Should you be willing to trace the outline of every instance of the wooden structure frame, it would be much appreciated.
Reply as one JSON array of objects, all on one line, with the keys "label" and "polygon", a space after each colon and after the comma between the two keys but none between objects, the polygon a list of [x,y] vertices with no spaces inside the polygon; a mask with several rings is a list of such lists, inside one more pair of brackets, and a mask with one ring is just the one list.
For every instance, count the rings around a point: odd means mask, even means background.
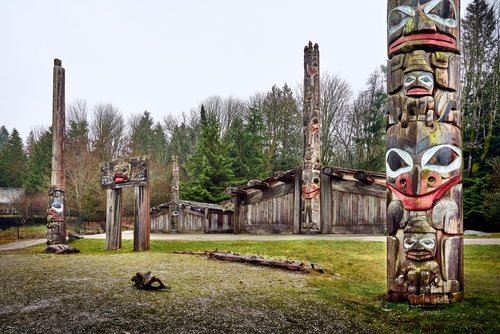
[{"label": "wooden structure frame", "polygon": [[101,163],[101,188],[107,190],[106,232],[106,249],[111,250],[120,249],[122,245],[121,230],[122,196],[122,188],[129,187],[134,187],[134,251],[150,250],[150,199],[148,185],[148,180],[147,157],[134,157],[109,162]]}]

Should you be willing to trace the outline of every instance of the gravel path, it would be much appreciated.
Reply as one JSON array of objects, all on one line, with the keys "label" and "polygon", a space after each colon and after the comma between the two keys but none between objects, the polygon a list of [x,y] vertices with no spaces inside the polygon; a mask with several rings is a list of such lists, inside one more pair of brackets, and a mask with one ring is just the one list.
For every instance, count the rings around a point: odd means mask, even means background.
[{"label": "gravel path", "polygon": [[[231,234],[172,234],[152,233],[149,240],[180,240],[203,241],[245,240],[258,240],[265,241],[288,240],[320,240],[341,241],[341,240],[386,242],[386,237],[381,235],[358,235],[334,234],[302,235],[291,234],[283,235],[264,235],[242,234],[237,235]],[[14,242],[2,245],[0,245],[0,251],[5,250],[11,250],[23,248],[45,243],[46,239],[28,239]],[[469,245],[485,245],[489,244],[500,245],[500,238],[464,238],[464,244]],[[133,240],[133,231],[124,231],[122,234],[122,240]],[[106,239],[106,233],[100,234],[90,235],[83,236],[89,239]]]}]

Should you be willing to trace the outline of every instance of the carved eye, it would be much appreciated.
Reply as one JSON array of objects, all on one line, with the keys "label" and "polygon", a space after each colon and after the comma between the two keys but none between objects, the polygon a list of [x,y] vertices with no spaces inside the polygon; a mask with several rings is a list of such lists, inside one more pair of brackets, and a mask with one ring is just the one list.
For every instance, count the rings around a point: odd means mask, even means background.
[{"label": "carved eye", "polygon": [[404,241],[404,248],[409,249],[413,247],[416,243],[417,242],[415,238],[405,238]]},{"label": "carved eye", "polygon": [[427,85],[429,85],[433,84],[433,81],[431,77],[427,75],[422,75],[419,79],[421,82]]},{"label": "carved eye", "polygon": [[430,249],[434,248],[435,244],[435,240],[431,238],[424,238],[419,241],[421,245],[423,245],[425,248]]},{"label": "carved eye", "polygon": [[455,152],[448,147],[444,147],[439,149],[429,161],[428,163],[430,164],[442,166],[447,166],[453,162],[458,156]]},{"label": "carved eye", "polygon": [[433,20],[444,25],[448,26],[453,28],[458,26],[457,13],[457,9],[454,3],[450,0],[433,0],[428,3],[424,11],[427,16]]},{"label": "carved eye", "polygon": [[389,177],[395,178],[404,173],[408,172],[412,169],[413,165],[413,160],[411,156],[406,152],[400,149],[394,148],[387,151],[386,156],[386,175]]},{"label": "carved eye", "polygon": [[454,146],[450,145],[440,145],[431,148],[424,153],[422,157],[422,166],[431,170],[435,171],[439,173],[445,173],[450,172],[457,169],[461,167],[461,153],[460,149]]},{"label": "carved eye", "polygon": [[404,83],[405,86],[408,86],[412,84],[416,81],[416,77],[414,76],[409,76],[405,78]]},{"label": "carved eye", "polygon": [[390,153],[387,160],[388,166],[389,166],[391,170],[396,171],[404,167],[408,166],[408,165],[402,158],[399,154],[393,151],[393,152]]},{"label": "carved eye", "polygon": [[389,13],[388,18],[388,29],[389,35],[392,34],[404,26],[415,14],[414,10],[408,6],[400,6],[395,8]]},{"label": "carved eye", "polygon": [[122,173],[127,173],[128,171],[129,170],[125,167],[122,168]]}]

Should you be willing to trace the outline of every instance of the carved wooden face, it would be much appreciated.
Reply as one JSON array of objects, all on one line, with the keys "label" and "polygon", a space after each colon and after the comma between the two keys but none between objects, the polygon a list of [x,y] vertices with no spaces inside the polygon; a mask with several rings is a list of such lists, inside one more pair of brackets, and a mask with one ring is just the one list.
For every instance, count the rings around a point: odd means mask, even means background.
[{"label": "carved wooden face", "polygon": [[[423,122],[410,122],[408,129],[403,129],[398,125],[391,127],[387,133],[386,169],[387,183],[388,187],[402,202],[405,209],[413,211],[429,210],[435,201],[454,185],[461,181],[461,161],[460,136],[458,129],[448,133],[444,131],[454,127],[438,122],[437,128],[432,134]],[[416,136],[404,137],[401,133],[414,134]],[[417,139],[412,142],[411,137]]]},{"label": "carved wooden face", "polygon": [[114,166],[113,171],[113,178],[115,183],[121,183],[128,182],[130,177],[131,167],[129,163],[125,162],[119,162]]},{"label": "carved wooden face", "polygon": [[319,171],[310,169],[303,171],[302,179],[303,181],[302,189],[304,198],[308,199],[316,197],[320,192],[320,178]]},{"label": "carved wooden face", "polygon": [[424,49],[459,52],[459,22],[460,18],[459,5],[459,0],[388,0],[387,14],[388,16],[388,43],[389,55],[398,54],[404,52],[409,52],[415,49]]},{"label": "carved wooden face", "polygon": [[407,258],[412,260],[419,261],[428,260],[434,258],[436,250],[436,237],[435,233],[404,233],[403,245],[405,249]]},{"label": "carved wooden face", "polygon": [[413,71],[405,74],[404,79],[404,87],[406,95],[407,96],[417,97],[422,96],[429,96],[433,94],[434,88],[434,77],[432,73],[424,71]]}]

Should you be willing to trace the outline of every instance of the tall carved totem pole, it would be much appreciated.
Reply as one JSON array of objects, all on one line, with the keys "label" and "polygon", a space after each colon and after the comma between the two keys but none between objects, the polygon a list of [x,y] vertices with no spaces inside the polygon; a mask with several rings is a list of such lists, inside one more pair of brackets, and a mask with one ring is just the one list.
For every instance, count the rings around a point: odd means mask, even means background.
[{"label": "tall carved totem pole", "polygon": [[460,64],[459,22],[460,18],[460,0],[388,0],[388,49],[387,88],[389,96],[386,120],[386,170],[388,191],[387,224],[387,253],[388,299],[392,301],[407,301],[412,305],[431,305],[458,302],[463,299],[463,242],[461,165],[462,161],[461,141],[460,86],[459,68]]},{"label": "tall carved totem pole", "polygon": [[309,45],[304,48],[304,104],[303,127],[304,134],[302,180],[302,195],[303,199],[302,222],[302,232],[315,231],[319,231],[320,219],[320,186],[321,164],[320,131],[320,112],[319,47],[317,43],[313,45],[309,41]]},{"label": "tall carved totem pole", "polygon": [[58,244],[66,244],[65,207],[65,193],[66,181],[64,163],[64,145],[65,123],[65,70],[62,66],[62,61],[58,59],[54,59],[53,78],[53,89],[52,132],[53,141],[52,144],[52,161],[51,184],[48,192],[49,206],[47,219],[48,223],[47,240],[47,245]]}]

